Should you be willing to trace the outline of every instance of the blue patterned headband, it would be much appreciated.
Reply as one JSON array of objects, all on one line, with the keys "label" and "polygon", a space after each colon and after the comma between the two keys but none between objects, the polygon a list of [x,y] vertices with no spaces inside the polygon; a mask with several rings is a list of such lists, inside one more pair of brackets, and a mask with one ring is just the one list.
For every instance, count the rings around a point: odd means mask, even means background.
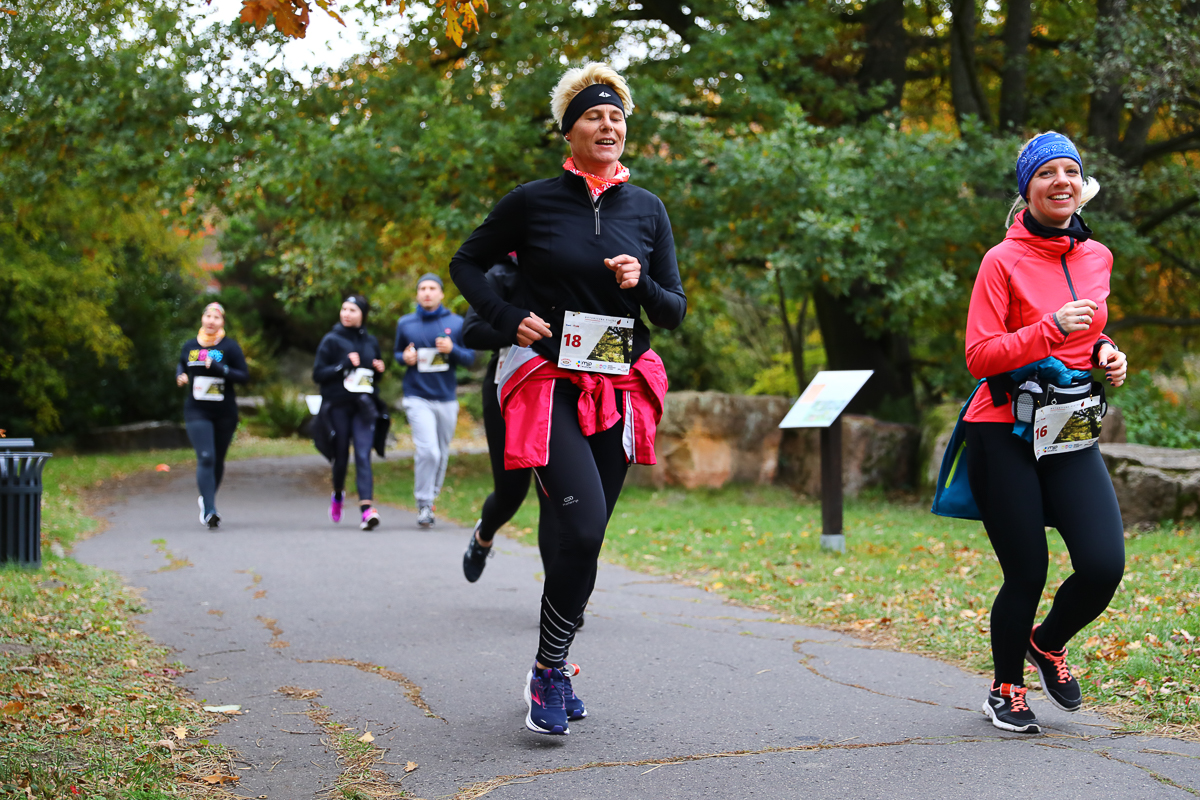
[{"label": "blue patterned headband", "polygon": [[1019,156],[1016,166],[1018,189],[1020,196],[1027,201],[1027,188],[1030,180],[1038,168],[1050,161],[1059,158],[1071,158],[1083,169],[1082,161],[1079,152],[1069,138],[1057,132],[1047,132],[1032,139]]}]

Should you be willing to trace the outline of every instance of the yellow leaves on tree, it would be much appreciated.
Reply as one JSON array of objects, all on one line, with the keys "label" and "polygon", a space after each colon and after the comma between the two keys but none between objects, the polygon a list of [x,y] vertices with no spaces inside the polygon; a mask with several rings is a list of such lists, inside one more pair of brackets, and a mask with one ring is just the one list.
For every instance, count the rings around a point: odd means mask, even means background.
[{"label": "yellow leaves on tree", "polygon": [[[293,38],[305,38],[311,12],[309,0],[244,0],[240,17],[241,21],[262,29],[272,19],[277,30],[284,35]],[[478,10],[487,11],[488,7],[486,0],[435,0],[435,4],[446,24],[446,36],[457,46],[461,46],[464,34],[469,31],[479,31]],[[341,24],[345,24],[328,0],[312,0],[320,9]],[[406,10],[408,0],[382,0],[386,5],[395,6],[401,14]]]}]

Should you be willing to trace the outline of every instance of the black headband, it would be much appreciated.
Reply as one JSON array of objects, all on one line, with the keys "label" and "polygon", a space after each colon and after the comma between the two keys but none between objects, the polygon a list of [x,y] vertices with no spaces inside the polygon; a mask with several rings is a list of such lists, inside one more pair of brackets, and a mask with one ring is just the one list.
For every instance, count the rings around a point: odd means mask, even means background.
[{"label": "black headband", "polygon": [[358,306],[364,317],[364,320],[369,311],[369,304],[365,297],[358,295],[352,295],[347,297],[344,302],[350,302]]},{"label": "black headband", "polygon": [[625,111],[622,101],[614,88],[606,84],[591,84],[576,94],[569,104],[563,118],[561,131],[564,135],[568,133],[575,123],[586,110],[599,105],[613,105],[620,109],[623,115]]}]

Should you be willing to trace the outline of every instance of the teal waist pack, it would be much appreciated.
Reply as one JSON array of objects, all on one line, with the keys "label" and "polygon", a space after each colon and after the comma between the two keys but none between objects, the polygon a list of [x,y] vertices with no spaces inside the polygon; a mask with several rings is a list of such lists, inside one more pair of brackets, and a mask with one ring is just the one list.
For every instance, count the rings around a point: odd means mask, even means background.
[{"label": "teal waist pack", "polygon": [[985,381],[981,379],[962,407],[950,440],[945,451],[940,468],[931,510],[936,515],[963,519],[982,520],[981,515],[970,488],[967,473],[965,427],[963,418],[973,398]]}]

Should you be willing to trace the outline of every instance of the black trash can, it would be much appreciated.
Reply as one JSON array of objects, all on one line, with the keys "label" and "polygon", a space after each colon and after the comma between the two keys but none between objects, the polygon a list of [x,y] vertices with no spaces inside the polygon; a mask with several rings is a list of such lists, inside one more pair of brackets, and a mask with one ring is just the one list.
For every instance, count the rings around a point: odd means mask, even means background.
[{"label": "black trash can", "polygon": [[26,567],[41,568],[41,503],[43,491],[42,474],[45,463],[52,454],[32,452],[33,439],[0,439],[0,563],[15,563]]}]

